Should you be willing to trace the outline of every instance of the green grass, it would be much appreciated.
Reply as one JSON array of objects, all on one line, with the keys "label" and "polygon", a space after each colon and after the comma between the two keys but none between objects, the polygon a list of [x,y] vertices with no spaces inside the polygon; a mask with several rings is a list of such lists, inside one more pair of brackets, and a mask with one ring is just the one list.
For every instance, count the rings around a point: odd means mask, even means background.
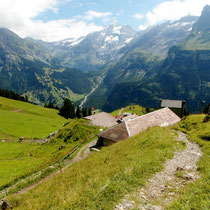
[{"label": "green grass", "polygon": [[[123,109],[121,114],[125,113],[125,112],[129,113],[133,113],[138,115],[140,116],[146,114],[147,112],[146,108],[142,107],[138,105],[131,105],[129,106],[128,106]],[[116,110],[111,113],[109,113],[113,116],[117,116],[119,111],[122,109],[117,109],[119,110]],[[151,111],[149,108],[148,111]]]},{"label": "green grass", "polygon": [[32,105],[32,104],[14,100],[0,97],[0,139],[5,139],[3,138],[10,139],[17,138],[21,136],[25,138],[31,139],[36,138],[45,138],[51,133],[58,130],[67,120],[62,117],[58,115],[58,111],[53,109],[48,109],[40,106]]},{"label": "green grass", "polygon": [[115,117],[115,115],[116,117],[121,109],[117,109],[119,110],[115,110],[112,112],[110,114]]},{"label": "green grass", "polygon": [[88,158],[81,162],[74,164],[64,172],[36,187],[36,188],[25,194],[20,196],[13,196],[8,198],[9,201],[15,209],[112,209],[119,200],[124,197],[124,195],[142,186],[149,177],[156,172],[161,170],[166,159],[172,158],[174,149],[176,145],[175,136],[170,129],[166,128],[154,127],[156,128],[151,128],[133,137],[109,147],[103,148],[101,152],[91,154]]},{"label": "green grass", "polygon": [[179,192],[180,195],[178,199],[173,202],[169,209],[200,209],[205,210],[210,209],[210,143],[208,139],[210,139],[210,122],[203,123],[204,115],[190,115],[185,119],[180,122],[179,125],[175,125],[176,129],[180,130],[188,134],[189,140],[190,140],[198,144],[201,148],[203,155],[200,159],[197,165],[200,173],[201,179],[197,181],[186,186],[183,190],[183,187]]},{"label": "green grass", "polygon": [[[65,156],[77,146],[94,139],[99,131],[99,127],[87,125],[85,120],[71,120],[51,141],[45,144],[41,145],[37,144],[10,142],[0,142],[0,189],[2,189],[6,186],[9,186],[14,183],[18,180],[44,168],[61,159]],[[60,145],[64,145],[63,149],[59,150]]]}]

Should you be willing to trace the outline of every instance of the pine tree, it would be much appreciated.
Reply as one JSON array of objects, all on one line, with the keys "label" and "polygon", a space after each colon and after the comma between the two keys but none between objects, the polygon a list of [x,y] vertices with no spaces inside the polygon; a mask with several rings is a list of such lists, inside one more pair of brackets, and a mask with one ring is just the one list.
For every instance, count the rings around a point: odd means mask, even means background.
[{"label": "pine tree", "polygon": [[77,118],[81,118],[81,113],[79,105],[76,110],[76,116]]},{"label": "pine tree", "polygon": [[87,108],[83,107],[82,110],[82,116],[85,117],[86,117],[88,113],[87,112]]},{"label": "pine tree", "polygon": [[75,111],[74,106],[69,99],[65,99],[62,107],[60,108],[59,113],[59,114],[67,119],[70,118],[75,118]]},{"label": "pine tree", "polygon": [[91,108],[89,108],[88,111],[88,116],[92,115]]}]

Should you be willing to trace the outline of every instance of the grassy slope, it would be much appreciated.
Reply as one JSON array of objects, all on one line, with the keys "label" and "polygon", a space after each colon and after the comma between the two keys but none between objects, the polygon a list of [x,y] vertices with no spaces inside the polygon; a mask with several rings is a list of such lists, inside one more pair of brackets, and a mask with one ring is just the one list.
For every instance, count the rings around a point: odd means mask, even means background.
[{"label": "grassy slope", "polygon": [[113,208],[117,201],[123,197],[127,193],[138,188],[154,173],[162,169],[162,165],[165,160],[172,157],[175,144],[174,137],[175,137],[170,129],[166,128],[155,127],[147,130],[134,137],[127,139],[107,148],[103,148],[101,152],[94,153],[85,160],[70,167],[66,171],[37,187],[28,193],[17,197],[10,197],[9,201],[16,209],[109,209]]},{"label": "grassy slope", "polygon": [[[40,170],[53,163],[57,161],[69,153],[76,146],[84,143],[94,139],[100,128],[93,126],[86,125],[86,121],[82,120],[71,120],[69,124],[64,127],[50,142],[42,145],[37,144],[10,142],[0,142],[0,190],[3,186],[11,184],[17,180],[38,170]],[[66,147],[61,150],[58,149],[62,144]]]},{"label": "grassy slope", "polygon": [[203,156],[200,159],[198,163],[198,169],[202,178],[198,181],[189,185],[180,191],[181,196],[175,201],[173,203],[170,209],[206,209],[210,209],[210,143],[208,139],[210,138],[210,122],[203,123],[204,115],[190,115],[184,120],[179,123],[179,126],[176,126],[176,128],[188,134],[190,140],[199,144],[203,152]]},{"label": "grassy slope", "polygon": [[16,138],[22,136],[26,138],[45,138],[51,133],[58,130],[66,121],[63,117],[59,116],[57,110],[49,109],[40,106],[32,105],[33,104],[18,101],[1,97],[0,98],[0,138]]},{"label": "grassy slope", "polygon": [[[126,113],[124,112],[132,113],[136,114],[140,116],[141,115],[146,114],[146,110],[145,108],[138,105],[130,105],[132,106],[128,106],[123,109],[121,114]],[[111,113],[109,113],[113,116],[115,116],[119,114],[117,113],[121,110],[119,109],[117,110],[116,110]]]}]

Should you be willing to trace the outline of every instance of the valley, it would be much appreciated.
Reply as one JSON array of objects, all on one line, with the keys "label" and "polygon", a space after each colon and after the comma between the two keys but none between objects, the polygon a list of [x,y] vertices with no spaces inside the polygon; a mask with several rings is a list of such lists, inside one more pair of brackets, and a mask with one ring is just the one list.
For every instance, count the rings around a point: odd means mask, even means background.
[{"label": "valley", "polygon": [[[1,28],[0,33],[1,53],[0,88],[12,90],[29,98],[33,103],[40,104],[47,102],[51,102],[60,106],[62,102],[65,98],[69,98],[77,105],[81,104],[88,107],[95,107],[107,111],[111,111],[117,109],[121,106],[125,106],[134,103],[149,107],[158,107],[158,98],[165,98],[181,99],[189,101],[188,109],[192,112],[196,112],[200,110],[202,100],[209,101],[209,82],[210,78],[208,58],[208,52],[209,48],[207,37],[209,24],[207,20],[210,15],[207,5],[200,17],[185,17],[173,22],[168,22],[158,25],[140,33],[134,30],[129,26],[121,26],[117,24],[113,24],[105,27],[102,31],[92,33],[77,40],[67,39],[62,41],[49,43],[29,38],[23,39],[19,37],[11,31]],[[130,94],[124,94],[124,89],[128,89]],[[184,61],[177,66],[177,62]],[[190,79],[194,77],[195,83]],[[198,25],[202,24],[202,28]],[[176,83],[178,77],[178,85]]]},{"label": "valley", "polygon": [[[41,25],[49,25],[44,30],[47,37],[41,40],[16,34],[12,27],[0,27],[0,209],[34,210],[43,209],[112,209],[116,210],[137,209],[154,210],[175,209],[210,209],[210,167],[209,163],[210,149],[210,5],[206,5],[199,16],[181,16],[164,22],[164,18],[157,21],[157,25],[149,23],[155,20],[160,7],[171,3],[163,2],[147,14],[134,13],[127,21],[138,19],[139,22],[147,19],[147,25],[138,25],[142,30],[133,29],[130,25],[121,25],[115,20],[125,14],[124,10],[116,12],[98,12],[90,10],[68,19],[47,22],[47,16],[56,15],[60,12],[56,5],[71,3],[76,11],[80,7],[96,7],[100,4],[87,2],[76,5],[75,1],[56,1],[48,8],[48,14],[44,13],[45,1],[40,2],[37,12],[46,21],[40,21],[34,12],[26,22]],[[65,35],[74,32],[75,36],[55,41],[42,41],[49,39],[49,30],[53,24],[62,24],[63,32],[55,27],[51,32],[57,30],[57,36]],[[184,2],[171,1],[175,4]],[[98,25],[101,20],[104,26]],[[34,36],[40,32],[34,31]],[[130,8],[133,1],[129,1]],[[70,24],[74,28],[67,28]]]}]

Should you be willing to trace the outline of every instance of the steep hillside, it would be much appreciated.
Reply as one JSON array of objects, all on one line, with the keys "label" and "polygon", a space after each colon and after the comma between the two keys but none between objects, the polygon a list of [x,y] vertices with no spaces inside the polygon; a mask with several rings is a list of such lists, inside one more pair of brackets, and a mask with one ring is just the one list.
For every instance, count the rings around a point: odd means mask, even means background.
[{"label": "steep hillside", "polygon": [[192,50],[203,50],[210,49],[210,25],[209,21],[210,15],[210,6],[208,5],[204,7],[204,8],[200,18],[199,19],[193,26],[192,31],[187,39],[183,44],[183,46],[185,49]]},{"label": "steep hillside", "polygon": [[0,139],[17,139],[22,136],[27,139],[40,138],[46,138],[49,134],[58,130],[62,127],[65,122],[66,124],[66,119],[58,115],[58,111],[54,109],[50,109],[28,103],[0,97]]},{"label": "steep hillside", "polygon": [[130,103],[135,102],[145,106],[156,107],[160,105],[158,99],[162,98],[177,99],[181,99],[186,100],[188,109],[193,112],[200,111],[201,109],[201,100],[210,101],[210,65],[209,61],[210,51],[191,51],[183,50],[178,47],[174,47],[170,49],[167,59],[164,62],[159,71],[155,76],[144,81],[139,82],[121,83],[115,85],[107,100],[107,103],[104,107],[104,109],[111,110],[113,106],[117,108]]},{"label": "steep hillside", "polygon": [[172,158],[175,145],[177,145],[174,139],[174,135],[168,128],[152,128],[136,136],[116,144],[110,147],[104,148],[100,152],[91,154],[88,158],[81,162],[73,165],[60,174],[47,181],[24,195],[11,197],[9,201],[15,209],[20,209],[24,208],[31,209],[47,209],[51,208],[68,209],[114,209],[115,203],[127,193],[136,189],[144,184],[146,180],[154,173],[162,169],[162,163],[168,158]]},{"label": "steep hillside", "polygon": [[190,16],[188,16],[176,21],[169,21],[165,23],[156,26],[148,29],[145,31],[139,33],[126,47],[121,50],[126,52],[131,51],[139,51],[161,58],[161,59],[166,57],[169,49],[171,46],[179,44],[186,39],[189,34],[191,33],[193,25],[198,19],[198,17]]},{"label": "steep hillside", "polygon": [[[72,120],[64,127],[60,126],[60,130],[56,136],[44,143],[40,144],[38,140],[29,141],[25,142],[25,140],[21,142],[14,141],[0,140],[0,166],[1,164],[0,173],[0,200],[2,197],[1,190],[17,183],[18,182],[17,186],[14,186],[13,191],[15,191],[28,184],[30,185],[31,183],[37,179],[42,179],[48,174],[58,169],[60,165],[65,165],[64,156],[68,161],[69,154],[73,151],[75,147],[79,147],[83,144],[85,144],[94,139],[96,135],[99,131],[99,127],[87,125],[87,122],[84,120]],[[40,172],[36,174],[36,179],[32,177],[28,181],[20,182],[19,181],[33,174],[38,171]],[[31,118],[38,124],[40,119],[31,114]],[[47,115],[49,114],[49,110],[45,109],[41,114],[45,113]],[[59,122],[55,115],[53,121]],[[33,111],[36,111],[35,107]],[[22,121],[23,125],[24,123],[23,119]]]},{"label": "steep hillside", "polygon": [[90,75],[76,69],[73,69],[61,67],[59,63],[52,57],[47,49],[27,39],[22,39],[12,32],[6,29],[0,29],[0,88],[5,89],[12,90],[20,94],[27,94],[30,100],[39,104],[47,101],[51,101],[57,104],[61,104],[64,98],[71,98],[72,101],[80,100],[84,94],[90,92],[90,91],[94,85],[95,79],[94,74]]},{"label": "steep hillside", "polygon": [[40,48],[40,46],[35,43],[23,39],[11,31],[5,28],[0,28],[0,62],[1,66],[2,64],[6,59],[8,61],[7,65],[8,64],[19,60],[19,56],[26,58],[24,59],[37,60],[47,63],[49,63],[50,59],[50,55],[48,54],[46,49]]}]

